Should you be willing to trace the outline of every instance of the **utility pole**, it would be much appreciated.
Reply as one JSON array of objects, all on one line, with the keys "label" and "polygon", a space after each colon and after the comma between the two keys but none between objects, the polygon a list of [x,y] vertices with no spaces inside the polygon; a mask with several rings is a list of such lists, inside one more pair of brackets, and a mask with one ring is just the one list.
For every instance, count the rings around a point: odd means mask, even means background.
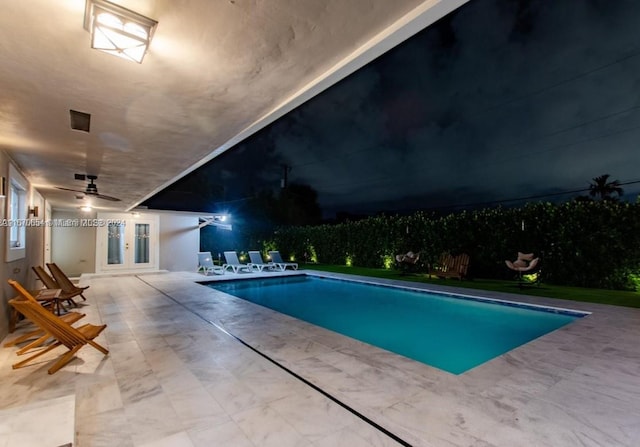
[{"label": "utility pole", "polygon": [[292,168],[286,164],[282,164],[283,172],[283,176],[281,180],[281,188],[283,189],[287,187],[288,185],[288,174],[291,170]]}]

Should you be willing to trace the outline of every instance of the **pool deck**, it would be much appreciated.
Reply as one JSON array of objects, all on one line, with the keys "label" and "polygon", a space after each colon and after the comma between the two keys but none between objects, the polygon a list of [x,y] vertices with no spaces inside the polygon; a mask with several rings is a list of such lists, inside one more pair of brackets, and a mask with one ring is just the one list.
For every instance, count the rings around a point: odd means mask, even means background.
[{"label": "pool deck", "polygon": [[[457,376],[202,286],[195,281],[270,276],[277,273],[211,275],[177,272],[128,276],[83,278],[83,284],[90,285],[82,311],[88,315],[83,321],[109,324],[98,340],[110,348],[108,357],[89,347],[82,348],[77,359],[51,377],[46,372],[53,355],[32,366],[12,371],[16,348],[0,349],[0,408],[0,447],[42,445],[21,438],[20,416],[27,409],[37,408],[75,396],[75,405],[64,404],[75,424],[74,446],[292,446],[479,446],[486,447],[639,446],[640,440],[640,310],[636,309],[479,291],[484,297],[591,312],[592,314]],[[476,294],[468,289],[397,282],[412,288]],[[68,424],[32,424],[31,431],[63,431],[61,440],[68,435]],[[388,285],[396,282],[361,278]],[[62,422],[69,414],[58,414]],[[320,274],[338,278],[346,275]]]}]

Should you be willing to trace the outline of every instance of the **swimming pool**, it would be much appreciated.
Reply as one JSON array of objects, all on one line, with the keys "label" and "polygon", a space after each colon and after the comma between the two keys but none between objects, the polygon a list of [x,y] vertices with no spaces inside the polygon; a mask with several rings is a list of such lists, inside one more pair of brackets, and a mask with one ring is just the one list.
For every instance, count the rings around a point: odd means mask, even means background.
[{"label": "swimming pool", "polygon": [[584,315],[576,312],[545,308],[536,308],[513,304],[507,305],[450,295],[342,280],[302,275],[289,277],[216,282],[206,284],[212,288],[359,340],[455,374],[459,374],[567,324]]}]

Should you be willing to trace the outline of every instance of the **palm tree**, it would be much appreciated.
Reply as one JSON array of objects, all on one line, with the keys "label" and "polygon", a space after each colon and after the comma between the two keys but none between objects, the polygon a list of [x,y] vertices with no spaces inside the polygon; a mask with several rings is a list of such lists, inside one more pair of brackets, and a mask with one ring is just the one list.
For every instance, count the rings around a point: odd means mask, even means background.
[{"label": "palm tree", "polygon": [[[600,176],[593,178],[593,182],[589,186],[589,195],[593,197],[599,197],[603,200],[615,200],[623,195],[623,190],[620,186],[619,180],[609,181],[610,174],[605,174]],[[614,193],[617,197],[613,197]]]}]

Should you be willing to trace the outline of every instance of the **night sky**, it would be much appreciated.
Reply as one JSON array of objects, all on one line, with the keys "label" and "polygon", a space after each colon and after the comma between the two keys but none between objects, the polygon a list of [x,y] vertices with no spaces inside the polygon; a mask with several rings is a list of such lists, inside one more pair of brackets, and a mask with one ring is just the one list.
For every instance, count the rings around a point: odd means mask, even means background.
[{"label": "night sky", "polygon": [[[467,4],[204,166],[189,176],[207,178],[233,204],[266,187],[278,191],[285,164],[290,167],[288,181],[309,185],[318,192],[318,201],[326,217],[339,212],[366,213],[455,208],[460,205],[483,206],[523,204],[525,197],[551,195],[530,200],[566,200],[586,192],[562,195],[558,193],[587,188],[591,179],[605,173],[624,184],[625,199],[634,201],[640,189],[640,160],[640,32],[640,2],[629,0],[472,0]],[[184,209],[217,211],[226,204],[200,202],[201,193],[186,190],[187,178],[147,201],[150,206],[174,208],[170,202],[179,197]]]}]

